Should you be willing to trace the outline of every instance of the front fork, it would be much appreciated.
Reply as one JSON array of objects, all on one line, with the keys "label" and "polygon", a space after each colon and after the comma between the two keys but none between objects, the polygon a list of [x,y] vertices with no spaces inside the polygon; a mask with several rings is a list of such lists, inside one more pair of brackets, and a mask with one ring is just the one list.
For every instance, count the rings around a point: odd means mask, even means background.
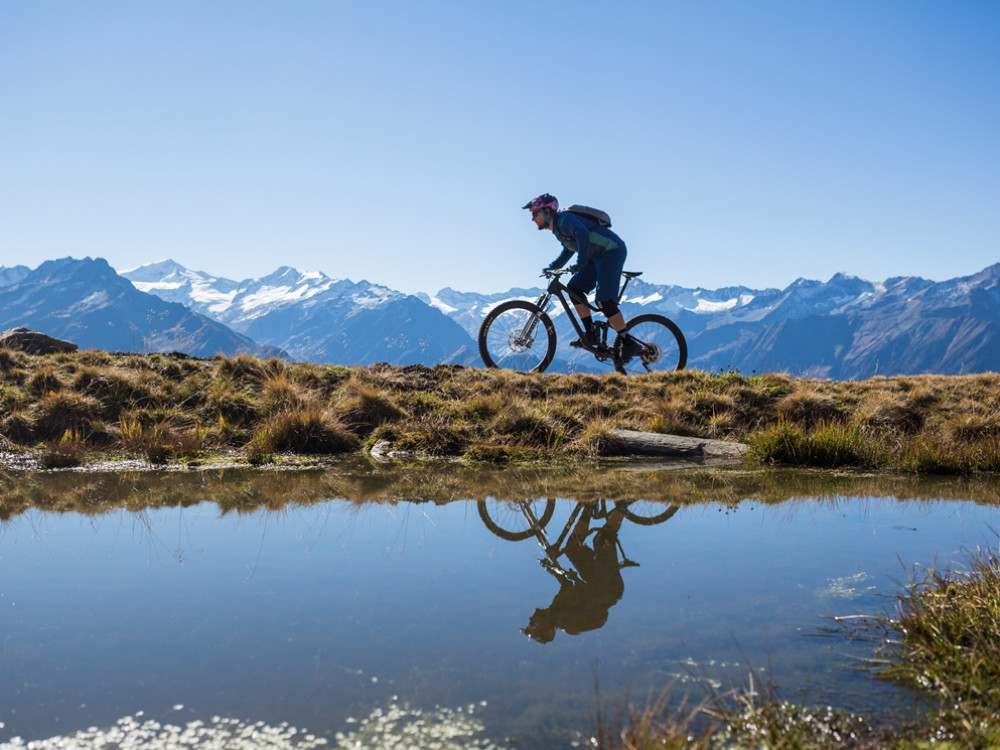
[{"label": "front fork", "polygon": [[547,309],[551,299],[552,293],[551,288],[545,291],[537,300],[536,305],[538,311],[529,317],[525,326],[518,332],[517,341],[520,345],[530,347],[533,342],[535,331],[540,320],[540,315],[544,313]]}]

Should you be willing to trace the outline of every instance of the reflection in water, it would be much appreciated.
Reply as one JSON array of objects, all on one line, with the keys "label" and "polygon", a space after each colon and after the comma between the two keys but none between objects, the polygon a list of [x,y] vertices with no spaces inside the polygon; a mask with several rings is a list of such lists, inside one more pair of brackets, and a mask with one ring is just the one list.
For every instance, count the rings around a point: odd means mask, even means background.
[{"label": "reflection in water", "polygon": [[[677,512],[678,506],[665,506],[641,501],[617,501],[609,508],[608,502],[602,499],[594,503],[577,502],[556,542],[550,542],[545,528],[553,516],[555,501],[549,498],[540,504],[530,501],[498,501],[491,498],[478,503],[479,513],[487,527],[498,536],[513,541],[536,537],[544,553],[541,565],[559,581],[559,589],[548,608],[536,608],[522,632],[541,644],[551,642],[559,629],[571,636],[600,628],[608,621],[609,611],[622,597],[625,585],[620,569],[640,565],[625,556],[618,533],[625,518],[646,525],[654,525],[667,520]],[[568,570],[558,562],[564,555],[573,567]]]},{"label": "reflection in water", "polygon": [[747,498],[767,505],[795,498],[888,497],[928,500],[970,500],[981,504],[1000,505],[1000,484],[990,477],[949,477],[937,478],[842,472],[781,469],[703,469],[692,463],[655,461],[599,462],[592,466],[518,467],[490,467],[422,462],[397,469],[350,456],[328,466],[301,470],[247,469],[129,472],[0,472],[0,523],[34,508],[57,513],[74,512],[89,515],[146,508],[187,507],[210,501],[224,513],[244,513],[312,505],[336,498],[347,498],[353,503],[448,503],[453,501],[546,496],[585,500],[607,497],[625,500],[659,499],[686,504],[717,503],[735,506]]},{"label": "reflection in water", "polygon": [[[870,645],[815,637],[831,616],[880,611],[900,591],[901,565],[952,565],[965,545],[994,542],[1000,482],[950,478],[937,480],[830,472],[716,470],[634,461],[601,463],[596,472],[574,467],[488,468],[426,462],[394,468],[349,460],[319,469],[122,473],[0,473],[0,737],[73,737],[82,726],[108,727],[140,707],[181,728],[219,716],[251,719],[244,726],[305,727],[332,745],[387,727],[387,720],[429,721],[437,707],[477,703],[475,717],[493,737],[525,748],[525,738],[589,728],[594,664],[599,664],[602,696],[629,694],[638,701],[689,674],[724,691],[764,664],[786,700],[870,713],[911,697],[856,671],[850,658],[870,656]],[[552,643],[542,649],[523,635],[536,608]]]},{"label": "reflection in water", "polygon": [[[523,632],[540,643],[551,642],[558,628],[571,635],[599,628],[606,623],[609,610],[622,596],[624,585],[618,558],[618,531],[624,518],[624,510],[616,507],[607,515],[603,526],[592,530],[590,524],[594,512],[589,506],[579,517],[563,551],[577,570],[566,571],[553,559],[547,569],[559,579],[560,588],[548,608],[536,608]],[[587,544],[587,538],[594,531],[593,547]]]}]

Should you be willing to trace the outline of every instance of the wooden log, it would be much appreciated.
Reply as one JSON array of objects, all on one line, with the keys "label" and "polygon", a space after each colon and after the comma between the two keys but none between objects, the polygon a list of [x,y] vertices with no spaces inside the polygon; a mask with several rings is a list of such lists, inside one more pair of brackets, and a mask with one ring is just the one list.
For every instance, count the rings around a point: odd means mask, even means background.
[{"label": "wooden log", "polygon": [[743,443],[619,429],[612,431],[621,453],[627,455],[665,456],[681,458],[718,458],[741,459],[749,447]]}]

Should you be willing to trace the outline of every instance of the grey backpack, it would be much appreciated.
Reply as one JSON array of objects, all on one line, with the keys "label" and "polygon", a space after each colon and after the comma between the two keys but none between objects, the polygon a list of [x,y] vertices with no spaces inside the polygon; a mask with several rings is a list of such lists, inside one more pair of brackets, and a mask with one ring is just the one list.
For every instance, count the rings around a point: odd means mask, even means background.
[{"label": "grey backpack", "polygon": [[584,205],[574,204],[564,209],[568,212],[584,216],[593,220],[597,221],[600,226],[607,227],[611,227],[611,220],[608,214],[602,210]]}]

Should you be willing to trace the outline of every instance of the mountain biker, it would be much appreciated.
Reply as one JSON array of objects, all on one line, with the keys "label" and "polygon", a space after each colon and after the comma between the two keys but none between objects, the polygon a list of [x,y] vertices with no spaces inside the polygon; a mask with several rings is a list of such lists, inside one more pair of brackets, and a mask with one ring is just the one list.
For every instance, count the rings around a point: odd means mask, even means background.
[{"label": "mountain biker", "polygon": [[532,219],[539,231],[550,229],[562,245],[562,252],[543,272],[562,268],[576,254],[578,258],[574,274],[566,285],[585,332],[585,338],[570,343],[575,347],[584,348],[598,344],[591,309],[586,302],[586,295],[596,288],[595,303],[607,319],[611,327],[621,336],[627,348],[640,347],[625,331],[626,324],[617,304],[621,274],[627,253],[626,245],[619,236],[593,219],[566,211],[559,211],[559,203],[555,196],[545,193],[534,198],[521,208],[530,210]]},{"label": "mountain biker", "polygon": [[[620,600],[625,590],[617,550],[617,535],[624,519],[624,503],[616,503],[602,527],[591,530],[592,512],[588,509],[578,520],[566,545],[565,554],[576,569],[576,575],[560,581],[560,588],[547,608],[536,608],[523,632],[538,643],[548,643],[554,639],[557,629],[571,635],[601,628],[607,622],[610,608]],[[587,537],[596,531],[592,547],[586,544]]]}]

